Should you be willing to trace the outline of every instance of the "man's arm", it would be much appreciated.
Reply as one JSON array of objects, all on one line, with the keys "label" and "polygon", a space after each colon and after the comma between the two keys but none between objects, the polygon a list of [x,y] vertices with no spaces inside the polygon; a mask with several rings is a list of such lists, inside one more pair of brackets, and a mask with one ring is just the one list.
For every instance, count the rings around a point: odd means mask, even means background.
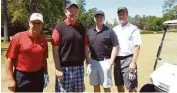
[{"label": "man's arm", "polygon": [[56,72],[56,76],[59,78],[57,79],[63,80],[64,77],[63,74],[60,64],[60,58],[58,50],[59,52],[59,46],[53,46],[52,50],[53,52],[53,57],[55,64],[56,71],[55,69]]},{"label": "man's arm", "polygon": [[136,45],[134,49],[135,52],[134,53],[132,60],[132,62],[136,63],[138,58],[140,49],[140,45]]},{"label": "man's arm", "polygon": [[134,51],[132,61],[130,64],[129,69],[130,67],[130,71],[135,72],[136,72],[137,66],[137,60],[139,55],[140,47],[141,43],[142,44],[141,38],[140,31],[137,27],[132,35],[133,37],[133,41],[135,48],[134,46]]},{"label": "man's arm", "polygon": [[136,63],[138,58],[140,49],[140,45],[142,44],[141,38],[140,31],[137,27],[132,35],[133,37],[133,41],[135,48],[134,46],[134,51],[132,61],[134,63]]},{"label": "man's arm", "polygon": [[85,51],[86,61],[87,65],[90,64],[90,57],[89,53],[90,53],[88,46],[85,46]]},{"label": "man's arm", "polygon": [[59,46],[53,46],[52,50],[53,52],[53,58],[55,63],[55,67],[57,70],[61,70],[60,63],[60,58],[58,50],[59,52]]},{"label": "man's arm", "polygon": [[8,83],[9,85],[8,86],[9,90],[13,91],[14,92],[15,92],[15,88],[16,84],[13,73],[14,59],[8,58],[7,57],[7,62],[5,62],[5,66],[8,79]]},{"label": "man's arm", "polygon": [[131,62],[129,67],[130,71],[135,72],[136,72],[137,66],[137,61],[139,54],[140,49],[140,45],[136,45],[134,49],[134,54],[133,55],[132,62]]},{"label": "man's arm", "polygon": [[18,52],[20,47],[19,40],[19,34],[15,34],[17,35],[14,35],[10,43],[7,51],[5,57],[6,55],[7,60],[6,58],[5,67],[8,79],[8,88],[9,90],[14,92],[16,87],[15,76],[14,78],[13,72],[14,62],[15,64],[18,54]]},{"label": "man's arm", "polygon": [[110,62],[112,62],[109,64],[113,64],[118,53],[119,44],[117,36],[115,32],[113,31],[111,31],[110,36],[112,42],[113,48],[111,54]]},{"label": "man's arm", "polygon": [[109,64],[113,64],[116,57],[118,53],[118,47],[120,46],[114,46],[112,50],[111,55],[110,61],[111,63]]}]

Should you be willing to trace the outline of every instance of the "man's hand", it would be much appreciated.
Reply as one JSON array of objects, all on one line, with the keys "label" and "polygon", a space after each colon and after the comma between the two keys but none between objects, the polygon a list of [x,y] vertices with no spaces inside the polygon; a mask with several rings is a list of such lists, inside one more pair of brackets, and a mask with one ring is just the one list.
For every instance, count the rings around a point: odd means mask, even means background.
[{"label": "man's hand", "polygon": [[16,84],[15,80],[11,79],[12,80],[8,80],[8,89],[13,92],[15,92]]},{"label": "man's hand", "polygon": [[64,79],[63,72],[61,70],[57,70],[56,68],[56,75],[59,80],[63,80]]},{"label": "man's hand", "polygon": [[131,62],[129,66],[130,73],[131,72],[136,72],[136,63],[135,62]]},{"label": "man's hand", "polygon": [[87,64],[86,76],[89,76],[91,73],[92,69],[91,68],[91,64]]},{"label": "man's hand", "polygon": [[109,66],[108,69],[111,69],[113,64],[114,64],[114,60],[110,59],[108,61]]}]

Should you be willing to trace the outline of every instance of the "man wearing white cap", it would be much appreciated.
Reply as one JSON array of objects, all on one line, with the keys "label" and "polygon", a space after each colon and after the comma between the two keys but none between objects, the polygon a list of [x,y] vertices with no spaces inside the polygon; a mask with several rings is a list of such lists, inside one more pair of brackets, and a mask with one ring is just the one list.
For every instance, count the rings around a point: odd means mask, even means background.
[{"label": "man wearing white cap", "polygon": [[5,63],[6,65],[6,69],[8,81],[8,88],[10,91],[17,92],[42,92],[44,87],[44,74],[47,75],[47,62],[46,60],[48,56],[48,50],[47,41],[43,35],[41,35],[42,27],[43,23],[43,17],[41,14],[37,13],[33,13],[30,18],[29,25],[29,29],[26,31],[18,33],[15,35],[13,37],[9,45],[9,47],[6,54],[7,60]]}]

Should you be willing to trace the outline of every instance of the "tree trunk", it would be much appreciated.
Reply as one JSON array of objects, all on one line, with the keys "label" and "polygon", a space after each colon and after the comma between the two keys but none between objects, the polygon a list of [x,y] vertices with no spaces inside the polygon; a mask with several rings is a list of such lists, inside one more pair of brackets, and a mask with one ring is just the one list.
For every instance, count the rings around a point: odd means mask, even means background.
[{"label": "tree trunk", "polygon": [[29,0],[29,3],[30,15],[35,12],[37,12],[36,9],[36,0]]},{"label": "tree trunk", "polygon": [[64,9],[65,9],[67,2],[67,0],[64,0]]},{"label": "tree trunk", "polygon": [[10,40],[8,33],[8,20],[7,7],[7,1],[5,0],[3,0],[3,9],[4,23],[4,42],[9,42]]}]

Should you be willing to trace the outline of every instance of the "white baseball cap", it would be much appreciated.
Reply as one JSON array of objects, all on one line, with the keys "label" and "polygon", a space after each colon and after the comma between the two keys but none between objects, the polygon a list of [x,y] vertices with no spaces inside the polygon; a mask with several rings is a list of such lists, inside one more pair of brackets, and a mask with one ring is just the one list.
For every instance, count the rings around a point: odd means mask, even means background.
[{"label": "white baseball cap", "polygon": [[30,17],[30,21],[39,20],[43,23],[45,22],[43,22],[43,18],[42,14],[38,13],[33,13]]}]

